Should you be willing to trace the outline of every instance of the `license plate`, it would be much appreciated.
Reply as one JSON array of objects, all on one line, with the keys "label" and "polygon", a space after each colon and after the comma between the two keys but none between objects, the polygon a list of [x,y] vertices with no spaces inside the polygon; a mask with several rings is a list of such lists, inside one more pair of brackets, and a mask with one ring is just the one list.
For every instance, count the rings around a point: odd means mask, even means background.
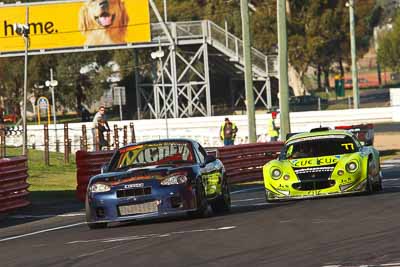
[{"label": "license plate", "polygon": [[150,213],[159,211],[158,210],[158,205],[157,201],[152,201],[154,202],[148,202],[139,204],[129,205],[119,206],[119,212],[121,216],[132,215]]}]

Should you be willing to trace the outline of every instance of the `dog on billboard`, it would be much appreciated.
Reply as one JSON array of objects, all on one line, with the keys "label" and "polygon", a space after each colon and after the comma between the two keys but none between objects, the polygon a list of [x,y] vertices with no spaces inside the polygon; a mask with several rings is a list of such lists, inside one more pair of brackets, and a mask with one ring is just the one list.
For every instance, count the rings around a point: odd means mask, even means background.
[{"label": "dog on billboard", "polygon": [[123,0],[87,0],[80,9],[79,20],[79,29],[86,38],[85,45],[104,45],[125,43],[125,37],[129,19]]}]

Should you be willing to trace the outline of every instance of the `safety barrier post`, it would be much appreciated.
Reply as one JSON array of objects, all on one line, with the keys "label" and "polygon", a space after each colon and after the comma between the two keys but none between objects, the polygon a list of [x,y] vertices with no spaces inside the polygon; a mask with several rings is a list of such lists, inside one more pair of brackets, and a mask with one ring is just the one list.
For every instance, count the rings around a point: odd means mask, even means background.
[{"label": "safety barrier post", "polygon": [[64,123],[64,163],[69,163],[69,156],[68,145],[69,141],[68,128],[68,123]]},{"label": "safety barrier post", "polygon": [[95,151],[99,151],[100,149],[100,142],[99,137],[100,139],[99,134],[100,134],[99,129],[97,124],[95,127]]},{"label": "safety barrier post", "polygon": [[72,139],[68,139],[68,161],[69,163],[69,159],[71,152],[72,154]]},{"label": "safety barrier post", "polygon": [[87,142],[87,132],[86,125],[82,125],[82,132],[83,146],[82,150],[87,151],[88,147]]},{"label": "safety barrier post", "polygon": [[5,138],[5,128],[3,124],[0,124],[0,158],[4,158],[6,154],[5,151],[6,147],[5,143],[6,145]]},{"label": "safety barrier post", "polygon": [[116,125],[114,125],[114,145],[115,149],[119,149],[119,141],[118,126]]},{"label": "safety barrier post", "polygon": [[44,157],[45,165],[48,166],[50,165],[49,152],[49,134],[48,123],[44,124]]},{"label": "safety barrier post", "polygon": [[130,123],[131,135],[131,143],[136,143],[136,139],[135,134],[134,124],[132,123]]},{"label": "safety barrier post", "polygon": [[80,150],[83,151],[84,151],[84,143],[82,135],[80,138]]},{"label": "safety barrier post", "polygon": [[58,140],[55,140],[56,144],[56,152],[60,152],[60,140],[56,139]]},{"label": "safety barrier post", "polygon": [[110,146],[111,136],[110,131],[107,131],[106,135],[107,145],[107,150],[110,150]]},{"label": "safety barrier post", "polygon": [[126,124],[123,128],[123,145],[126,146],[128,141],[126,140],[128,139],[127,132],[127,127]]}]

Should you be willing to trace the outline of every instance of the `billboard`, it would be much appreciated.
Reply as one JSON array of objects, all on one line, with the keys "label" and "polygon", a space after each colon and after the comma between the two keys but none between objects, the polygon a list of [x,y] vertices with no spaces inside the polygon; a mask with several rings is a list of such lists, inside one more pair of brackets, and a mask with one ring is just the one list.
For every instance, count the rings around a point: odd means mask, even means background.
[{"label": "billboard", "polygon": [[74,47],[108,45],[131,43],[142,43],[151,41],[150,24],[150,18],[148,0],[85,0],[87,1],[70,2],[42,2],[34,4],[0,5],[0,53],[25,50],[24,39],[15,32],[13,25],[15,23],[26,24],[26,14],[28,11],[28,21],[30,33],[30,39],[29,50],[52,49],[70,48]]}]

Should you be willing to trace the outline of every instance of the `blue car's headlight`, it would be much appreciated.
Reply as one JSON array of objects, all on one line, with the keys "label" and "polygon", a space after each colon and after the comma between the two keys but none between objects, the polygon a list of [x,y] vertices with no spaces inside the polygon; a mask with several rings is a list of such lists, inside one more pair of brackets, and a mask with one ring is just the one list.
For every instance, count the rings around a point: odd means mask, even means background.
[{"label": "blue car's headlight", "polygon": [[108,185],[101,183],[94,183],[96,184],[92,184],[89,189],[90,191],[91,192],[96,193],[107,192],[111,190],[111,187]]},{"label": "blue car's headlight", "polygon": [[172,185],[183,184],[187,182],[187,177],[184,175],[173,175],[171,176],[170,176],[161,181],[161,183],[160,184],[164,186]]}]

